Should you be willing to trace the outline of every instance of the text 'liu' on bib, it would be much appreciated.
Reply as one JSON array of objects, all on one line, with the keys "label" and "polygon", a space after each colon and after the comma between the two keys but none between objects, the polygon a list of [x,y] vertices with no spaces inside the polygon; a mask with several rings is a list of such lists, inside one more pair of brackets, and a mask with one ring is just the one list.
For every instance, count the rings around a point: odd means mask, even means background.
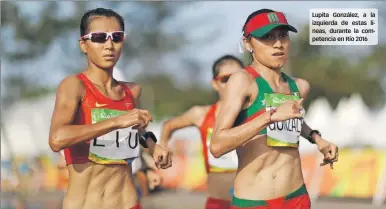
[{"label": "text 'liu' on bib", "polygon": [[[89,160],[99,164],[126,164],[125,158],[126,159],[138,157],[139,153],[139,137],[138,130],[127,127],[129,128],[118,129],[93,139],[90,143]],[[91,108],[92,116],[92,122],[93,124],[104,120],[116,117],[123,114],[128,113],[125,111],[121,111],[109,109],[99,108]]]}]

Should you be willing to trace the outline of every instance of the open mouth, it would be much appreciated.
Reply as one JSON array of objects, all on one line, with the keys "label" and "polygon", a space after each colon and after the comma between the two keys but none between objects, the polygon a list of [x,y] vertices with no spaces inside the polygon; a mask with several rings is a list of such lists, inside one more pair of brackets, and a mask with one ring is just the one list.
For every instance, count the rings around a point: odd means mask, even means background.
[{"label": "open mouth", "polygon": [[284,52],[277,52],[271,55],[275,56],[283,56],[284,54]]}]

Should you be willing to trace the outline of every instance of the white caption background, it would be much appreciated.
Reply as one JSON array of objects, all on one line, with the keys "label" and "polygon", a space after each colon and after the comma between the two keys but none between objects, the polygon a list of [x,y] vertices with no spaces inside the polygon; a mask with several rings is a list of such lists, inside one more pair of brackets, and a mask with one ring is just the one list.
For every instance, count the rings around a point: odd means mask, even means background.
[{"label": "white caption background", "polygon": [[[310,10],[309,27],[309,41],[310,45],[378,45],[378,9],[349,9],[321,8]],[[353,17],[352,14],[357,14],[357,17]]]}]

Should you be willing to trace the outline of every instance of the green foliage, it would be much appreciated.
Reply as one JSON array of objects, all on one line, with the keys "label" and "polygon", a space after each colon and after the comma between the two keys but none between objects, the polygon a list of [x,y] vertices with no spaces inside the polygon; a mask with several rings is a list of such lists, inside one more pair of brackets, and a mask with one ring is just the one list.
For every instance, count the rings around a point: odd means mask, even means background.
[{"label": "green foliage", "polygon": [[[137,60],[145,71],[145,75],[134,80],[143,85],[143,106],[153,112],[159,120],[165,117],[179,114],[194,105],[211,104],[216,100],[216,96],[212,90],[203,88],[198,85],[185,89],[177,88],[172,79],[166,74],[154,75],[154,72],[160,72],[164,67],[161,61],[161,56],[176,52],[188,44],[187,40],[183,32],[178,30],[165,31],[164,25],[173,19],[174,15],[190,2],[173,3],[169,2],[130,2],[134,6],[139,8],[147,15],[138,15],[138,11],[130,12],[123,14],[128,28],[129,37],[120,62],[124,66],[133,60]],[[326,97],[334,108],[342,97],[347,97],[356,92],[360,93],[369,107],[378,107],[384,103],[385,98],[381,86],[381,80],[385,75],[386,58],[385,60],[386,46],[380,44],[373,48],[370,54],[355,62],[346,56],[341,56],[324,51],[328,47],[310,46],[308,38],[308,28],[304,27],[293,39],[289,61],[283,70],[293,76],[303,78],[309,81],[311,85],[311,91],[305,104],[306,108],[311,101],[319,97]],[[45,2],[46,7],[39,16],[38,24],[33,23],[26,17],[22,16],[19,9],[14,2],[7,1],[2,3],[2,27],[12,27],[16,33],[15,41],[28,43],[23,50],[5,53],[5,58],[15,63],[33,60],[46,53],[48,49],[58,37],[53,33],[65,36],[74,31],[78,33],[79,21],[87,7],[88,2],[75,2],[75,15],[64,19],[57,16],[59,9],[59,2]],[[22,75],[7,78],[6,86],[10,90],[9,103],[18,99],[15,95],[19,94],[21,98],[40,96],[52,91],[56,87],[38,85]],[[197,83],[198,77],[201,70],[198,62],[180,53],[177,58],[184,62],[184,73],[188,73],[193,85]],[[69,50],[68,59],[73,60],[68,70],[68,74],[79,70],[78,59],[80,55]],[[210,42],[214,36],[209,36],[193,42],[198,47],[204,40]],[[109,7],[116,9],[120,7],[121,2],[106,2]],[[245,64],[251,64],[251,59],[249,53],[245,53],[243,58]],[[195,23],[189,23],[190,28],[194,28],[196,24],[208,23],[200,18]],[[62,46],[68,48],[69,43]],[[146,72],[152,72],[150,77]]]},{"label": "green foliage", "polygon": [[5,57],[11,61],[23,61],[37,58],[46,52],[49,47],[58,37],[58,35],[63,34],[79,27],[79,21],[85,10],[86,2],[76,2],[76,11],[74,16],[65,19],[57,17],[57,14],[59,9],[58,2],[48,2],[45,9],[43,11],[39,16],[40,21],[36,24],[32,24],[28,17],[21,15],[20,10],[14,2],[6,1],[2,3],[1,9],[2,17],[2,27],[11,26],[15,31],[15,40],[21,42],[23,41],[27,43],[26,47],[16,52],[9,52],[5,54]]},{"label": "green foliage", "polygon": [[339,101],[343,97],[348,97],[354,93],[359,93],[369,107],[380,107],[384,102],[383,93],[381,85],[381,76],[384,71],[381,66],[385,66],[385,60],[380,57],[385,54],[385,45],[381,45],[375,48],[369,55],[365,56],[360,60],[354,60],[350,57],[345,56],[341,56],[323,51],[321,46],[310,46],[308,36],[308,27],[304,27],[299,35],[291,42],[292,50],[290,54],[290,61],[283,71],[290,71],[292,76],[306,79],[311,84],[311,91],[308,99],[305,103],[307,108],[311,101],[319,97],[326,97],[332,106],[336,107]]},{"label": "green foliage", "polygon": [[[308,26],[305,26],[300,32],[291,38],[291,49],[288,63],[284,67],[283,71],[294,77],[302,78],[308,81],[311,86],[311,91],[307,99],[304,104],[307,109],[312,101],[320,97],[326,97],[332,107],[336,107],[342,97],[348,97],[354,93],[359,93],[369,107],[374,108],[382,106],[385,100],[381,84],[381,80],[385,73],[386,59],[383,58],[386,52],[386,45],[379,45],[369,54],[358,60],[352,60],[352,58],[347,56],[340,56],[336,53],[329,53],[323,50],[323,46],[313,46],[309,44]],[[246,65],[250,64],[252,60],[251,53],[245,53],[243,58]]]},{"label": "green foliage", "polygon": [[[126,66],[130,61],[137,60],[146,72],[158,71],[164,66],[160,65],[161,57],[166,54],[178,51],[187,43],[185,36],[181,31],[172,30],[167,32],[163,27],[181,8],[189,2],[172,3],[168,2],[130,2],[131,6],[139,8],[128,13],[122,12],[129,37],[125,43],[124,51],[120,60],[120,64]],[[53,42],[66,37],[73,32],[79,33],[79,22],[86,9],[88,9],[88,2],[74,2],[76,10],[70,18],[62,18],[57,15],[60,8],[58,2],[50,2],[42,3],[45,8],[42,13],[36,14],[38,22],[34,23],[26,16],[22,15],[17,5],[13,2],[7,1],[2,4],[2,27],[11,27],[14,31],[15,37],[11,37],[18,43],[26,43],[22,50],[12,51],[5,51],[4,56],[8,61],[16,64],[30,61],[46,54],[47,51]],[[25,78],[23,74],[17,74],[16,78],[9,77],[6,85],[7,89],[14,90],[8,96],[19,94],[20,98],[34,96],[38,96],[42,93],[47,92],[35,83],[29,82],[30,78]],[[68,41],[74,42],[73,38],[66,40],[61,40],[65,43],[61,45],[62,51],[66,52],[66,58],[72,62],[63,62],[57,64],[64,66],[68,74],[79,72],[81,64],[81,55],[79,50],[75,54]],[[197,62],[191,58],[185,57],[180,52],[179,56],[187,63],[186,70],[198,71]],[[128,3],[116,2],[105,2],[104,7],[119,10],[120,6]],[[10,104],[18,99],[7,98]],[[147,15],[140,15],[139,11],[140,11]],[[199,40],[195,43],[199,45]],[[49,86],[42,88],[51,88]],[[28,82],[28,86],[24,85]]]},{"label": "green foliage", "polygon": [[216,95],[210,89],[201,88],[197,86],[188,88],[184,90],[177,88],[175,84],[172,79],[168,76],[163,74],[162,75],[141,76],[134,80],[140,84],[142,88],[141,103],[142,108],[148,109],[155,116],[155,120],[161,120],[166,117],[175,116],[180,114],[195,105],[204,105],[213,104],[216,100]]}]

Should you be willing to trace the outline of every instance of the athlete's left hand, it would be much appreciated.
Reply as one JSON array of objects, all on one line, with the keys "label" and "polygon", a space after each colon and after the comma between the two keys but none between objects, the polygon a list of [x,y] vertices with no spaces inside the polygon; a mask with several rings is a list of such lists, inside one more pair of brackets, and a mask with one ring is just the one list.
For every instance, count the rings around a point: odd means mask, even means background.
[{"label": "athlete's left hand", "polygon": [[328,164],[330,164],[331,169],[333,169],[333,164],[338,161],[339,154],[338,149],[338,148],[336,145],[321,138],[319,138],[316,142],[318,149],[324,156],[323,162],[319,165],[322,166],[324,166]]},{"label": "athlete's left hand", "polygon": [[157,144],[154,149],[153,156],[153,157],[155,164],[157,166],[158,170],[159,168],[166,169],[172,166],[172,162],[171,153],[166,149]]},{"label": "athlete's left hand", "polygon": [[150,170],[147,171],[146,174],[148,182],[148,186],[150,190],[153,190],[162,184],[162,176],[155,171],[150,169]]}]

